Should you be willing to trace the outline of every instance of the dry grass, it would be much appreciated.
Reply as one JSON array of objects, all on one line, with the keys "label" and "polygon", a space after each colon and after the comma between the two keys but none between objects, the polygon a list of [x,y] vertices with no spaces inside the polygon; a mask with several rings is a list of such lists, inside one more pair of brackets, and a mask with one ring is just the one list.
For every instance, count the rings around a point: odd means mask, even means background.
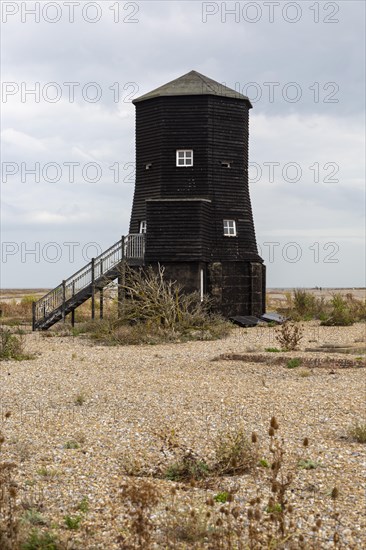
[{"label": "dry grass", "polygon": [[156,486],[146,480],[135,480],[132,482],[128,481],[121,484],[119,493],[124,512],[118,540],[118,542],[122,544],[122,548],[129,549],[145,549],[152,548],[155,528],[154,521],[151,514],[159,501],[159,492]]},{"label": "dry grass", "polygon": [[17,324],[27,322],[31,323],[32,317],[32,302],[38,298],[34,295],[23,296],[20,300],[13,299],[6,302],[0,300],[0,307],[2,322],[6,321],[10,324]]},{"label": "dry grass", "polygon": [[343,292],[337,291],[320,293],[309,291],[302,289],[293,289],[295,290],[286,292],[279,298],[274,299],[271,294],[267,294],[267,309],[274,309],[279,312],[295,321],[316,319],[321,321],[326,326],[349,326],[356,322],[366,320],[366,302],[364,292],[358,292],[363,298],[358,298],[351,292],[347,291]]},{"label": "dry grass", "polygon": [[[128,476],[116,486],[116,495],[121,507],[118,513],[116,543],[126,550],[151,550],[162,547],[169,549],[216,549],[229,550],[241,548],[284,550],[289,549],[309,549],[318,550],[322,548],[322,517],[315,518],[310,535],[307,526],[299,527],[298,519],[301,515],[302,503],[293,498],[292,492],[296,471],[300,464],[316,464],[310,459],[308,438],[304,438],[296,460],[289,459],[277,419],[273,416],[269,422],[267,449],[264,441],[260,442],[257,434],[253,433],[249,441],[241,429],[219,435],[214,455],[215,459],[210,472],[212,478],[211,485],[220,487],[225,475],[244,474],[254,476],[257,487],[256,497],[245,500],[237,498],[235,488],[216,493],[209,489],[204,498],[198,501],[193,492],[195,485],[194,476],[189,476],[191,496],[183,507],[179,504],[177,485],[172,483],[170,493],[170,502],[163,499],[161,491],[154,481]],[[83,515],[89,512],[89,504],[78,505],[79,515],[64,515],[64,529],[70,534],[60,537],[48,529],[47,522],[36,506],[28,506],[21,519],[22,530],[19,534],[20,516],[15,503],[17,492],[12,480],[14,464],[0,463],[0,541],[2,550],[59,550],[74,547],[71,532],[78,531],[82,525]],[[333,548],[340,548],[340,519],[334,504]],[[187,452],[172,434],[166,446]],[[330,498],[335,502],[340,492],[334,487]]]},{"label": "dry grass", "polygon": [[214,444],[215,450],[215,460],[211,470],[217,475],[238,475],[247,473],[251,471],[258,461],[257,436],[253,433],[250,440],[245,431],[241,425],[232,427],[229,431],[220,432]]},{"label": "dry grass", "polygon": [[351,438],[355,441],[359,443],[366,443],[366,422],[356,422],[349,430],[349,434]]},{"label": "dry grass", "polygon": [[13,550],[18,543],[18,539],[19,521],[17,515],[16,499],[17,497],[17,486],[13,479],[13,474],[16,464],[12,462],[2,461],[1,457],[2,453],[2,447],[5,439],[0,431],[0,548],[3,550]]},{"label": "dry grass", "polygon": [[8,329],[4,327],[0,327],[0,360],[9,360],[11,359],[19,361],[33,359],[34,355],[29,354],[25,353],[25,341],[23,333],[13,333]]},{"label": "dry grass", "polygon": [[[84,339],[69,337],[64,326],[61,338],[43,340],[39,334],[26,335],[27,343],[43,353],[32,364],[3,362],[1,397],[13,407],[10,437],[0,451],[0,496],[0,547],[9,550],[53,550],[81,548],[180,549],[289,549],[361,548],[363,536],[359,490],[361,445],[366,430],[361,416],[361,362],[354,358],[304,352],[305,342],[314,341],[314,331],[304,322],[300,369],[283,369],[292,355],[264,352],[271,329],[238,330],[224,341],[109,349]],[[356,342],[362,337],[362,326],[341,329],[317,326],[316,341]],[[16,422],[20,396],[24,398],[26,422]],[[261,353],[240,353],[253,344]],[[33,490],[43,507],[38,507],[30,496]],[[88,504],[79,508],[83,495],[88,494]],[[235,408],[229,419],[220,411]],[[348,425],[353,418],[356,422],[347,438]],[[20,468],[4,466],[15,461],[20,462]],[[11,491],[16,490],[16,502],[10,503]],[[38,416],[38,402],[45,416]],[[85,440],[77,435],[82,430]],[[6,519],[11,509],[12,520]]]},{"label": "dry grass", "polygon": [[[266,549],[322,549],[321,537],[322,523],[321,517],[316,518],[309,535],[308,528],[299,528],[298,519],[302,504],[294,499],[292,495],[294,481],[299,464],[316,464],[308,456],[309,439],[304,437],[295,462],[288,459],[283,437],[279,434],[279,422],[272,416],[268,429],[268,451],[259,442],[257,434],[253,433],[249,442],[240,429],[233,435],[221,434],[216,452],[216,466],[211,468],[211,486],[220,486],[222,476],[243,473],[254,476],[257,481],[257,496],[246,501],[237,498],[235,489],[214,494],[209,490],[205,499],[183,507],[179,506],[176,485],[171,488],[171,502],[159,507],[161,497],[155,485],[141,479],[129,478],[123,486],[124,516],[121,540],[126,548],[141,548],[151,549],[157,547],[172,549],[194,548],[198,549],[215,548],[228,550],[237,548]],[[339,518],[334,506],[333,548],[337,548],[339,540]],[[195,499],[193,492],[198,480],[188,476],[184,481],[190,480],[191,500]],[[175,439],[170,441],[174,449],[181,446]],[[155,524],[153,517],[160,517],[161,521]],[[258,460],[259,452],[264,458]]]}]

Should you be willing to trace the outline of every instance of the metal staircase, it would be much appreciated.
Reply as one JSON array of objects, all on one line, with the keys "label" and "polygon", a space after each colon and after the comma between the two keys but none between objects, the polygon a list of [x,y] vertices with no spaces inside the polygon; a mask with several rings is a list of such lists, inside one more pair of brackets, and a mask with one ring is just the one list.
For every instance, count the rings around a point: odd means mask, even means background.
[{"label": "metal staircase", "polygon": [[130,265],[143,265],[145,246],[145,234],[130,234],[124,237],[85,266],[33,304],[33,330],[46,330],[60,320],[65,320],[66,315],[72,313],[72,323],[74,323],[74,315],[75,309],[87,300],[92,297],[92,311],[94,316],[94,298],[96,290],[102,293],[103,288],[118,277],[124,262]]}]

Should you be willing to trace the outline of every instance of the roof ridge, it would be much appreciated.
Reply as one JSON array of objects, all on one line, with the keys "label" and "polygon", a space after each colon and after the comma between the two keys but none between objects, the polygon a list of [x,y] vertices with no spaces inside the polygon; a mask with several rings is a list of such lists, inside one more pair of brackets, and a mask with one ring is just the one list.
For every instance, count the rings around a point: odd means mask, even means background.
[{"label": "roof ridge", "polygon": [[198,72],[194,71],[191,71],[196,74],[198,74],[197,75],[203,83],[207,85],[214,93],[215,91],[216,90],[212,87],[211,83],[206,80],[207,77],[206,77],[202,74]]}]

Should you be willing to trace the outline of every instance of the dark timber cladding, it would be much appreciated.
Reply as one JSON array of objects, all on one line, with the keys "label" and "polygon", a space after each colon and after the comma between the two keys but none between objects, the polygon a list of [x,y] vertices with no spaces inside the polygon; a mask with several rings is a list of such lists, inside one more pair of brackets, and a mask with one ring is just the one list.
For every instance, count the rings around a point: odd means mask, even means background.
[{"label": "dark timber cladding", "polygon": [[[262,259],[258,256],[248,184],[248,136],[250,102],[248,98],[192,70],[191,72],[135,100],[136,112],[136,184],[129,233],[137,233],[146,226],[145,264],[163,264],[169,277],[176,279],[188,290],[196,290],[216,297],[216,309],[227,315],[245,314],[260,315],[265,311],[265,270]],[[186,158],[178,165],[178,150]]]}]

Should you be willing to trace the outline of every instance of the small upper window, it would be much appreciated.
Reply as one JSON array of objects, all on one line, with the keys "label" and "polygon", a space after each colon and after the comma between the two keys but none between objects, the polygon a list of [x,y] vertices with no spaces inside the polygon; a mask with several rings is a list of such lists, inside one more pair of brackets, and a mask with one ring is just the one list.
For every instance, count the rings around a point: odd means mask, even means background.
[{"label": "small upper window", "polygon": [[140,222],[140,228],[139,232],[143,234],[146,234],[147,224],[145,220],[141,221]]},{"label": "small upper window", "polygon": [[236,221],[234,220],[223,220],[224,237],[225,236],[237,236]]},{"label": "small upper window", "polygon": [[177,150],[176,153],[176,166],[179,167],[189,167],[193,166],[193,150]]},{"label": "small upper window", "polygon": [[222,167],[227,168],[231,168],[231,162],[229,161],[222,161],[221,164]]},{"label": "small upper window", "polygon": [[152,165],[152,163],[148,163],[146,164],[145,165],[145,169],[147,170],[151,169]]}]

